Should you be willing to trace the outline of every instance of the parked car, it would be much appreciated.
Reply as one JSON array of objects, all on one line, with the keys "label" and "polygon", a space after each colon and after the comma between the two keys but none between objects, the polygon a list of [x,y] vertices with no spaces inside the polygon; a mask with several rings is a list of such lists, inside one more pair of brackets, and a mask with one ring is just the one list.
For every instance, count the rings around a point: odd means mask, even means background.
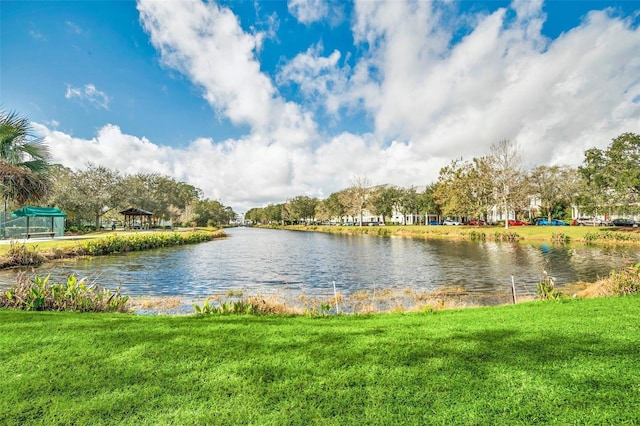
[{"label": "parked car", "polygon": [[435,226],[441,225],[441,223],[437,221],[429,221],[428,225]]},{"label": "parked car", "polygon": [[475,219],[471,220],[464,224],[467,224],[465,225],[477,226],[481,226],[486,225],[486,222],[483,220],[482,220]]},{"label": "parked car", "polygon": [[509,226],[528,226],[529,224],[530,223],[518,220],[509,220],[508,222]]},{"label": "parked car", "polygon": [[[547,226],[550,224],[549,223],[548,219],[544,218],[540,218],[536,220],[536,225],[541,226]],[[551,226],[568,226],[568,223],[565,222],[560,220],[552,219]]]},{"label": "parked car", "polygon": [[640,223],[631,219],[623,218],[617,218],[612,221],[613,226],[635,227],[639,227]]},{"label": "parked car", "polygon": [[462,223],[456,220],[452,219],[447,219],[442,222],[443,225],[452,225],[457,226],[462,224]]},{"label": "parked car", "polygon": [[593,218],[578,218],[578,219],[573,220],[572,225],[581,226],[611,226],[611,222],[603,219]]}]

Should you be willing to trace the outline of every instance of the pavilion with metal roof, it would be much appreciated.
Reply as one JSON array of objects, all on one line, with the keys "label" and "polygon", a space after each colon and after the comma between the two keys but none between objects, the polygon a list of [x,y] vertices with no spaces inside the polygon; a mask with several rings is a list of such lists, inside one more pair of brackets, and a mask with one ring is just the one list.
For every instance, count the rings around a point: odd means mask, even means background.
[{"label": "pavilion with metal roof", "polygon": [[125,219],[124,218],[125,228],[132,229],[137,227],[136,223],[140,223],[140,228],[145,228],[150,229],[152,224],[151,220],[153,213],[148,211],[136,208],[131,207],[131,208],[121,211],[120,214],[124,215]]}]

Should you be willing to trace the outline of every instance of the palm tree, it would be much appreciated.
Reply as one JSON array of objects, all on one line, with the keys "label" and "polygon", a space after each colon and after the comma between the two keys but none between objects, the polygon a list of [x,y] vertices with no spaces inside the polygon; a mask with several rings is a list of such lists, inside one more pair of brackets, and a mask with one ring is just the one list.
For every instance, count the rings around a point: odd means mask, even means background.
[{"label": "palm tree", "polygon": [[38,175],[45,176],[48,169],[50,156],[48,148],[43,142],[43,138],[39,138],[34,135],[32,127],[28,119],[20,116],[17,112],[6,113],[0,109],[0,160],[9,164],[28,169]]},{"label": "palm tree", "polygon": [[7,202],[10,200],[22,205],[28,201],[42,199],[48,194],[50,185],[47,174],[50,157],[48,147],[43,143],[43,139],[35,136],[31,125],[28,119],[21,116],[16,112],[7,113],[0,109],[0,191],[4,199],[4,223],[6,219]]}]

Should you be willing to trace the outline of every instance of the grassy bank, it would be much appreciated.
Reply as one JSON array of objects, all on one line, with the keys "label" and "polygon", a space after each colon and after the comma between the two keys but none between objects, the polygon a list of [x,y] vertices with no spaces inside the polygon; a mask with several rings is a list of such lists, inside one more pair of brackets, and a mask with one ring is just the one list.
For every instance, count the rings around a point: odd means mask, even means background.
[{"label": "grassy bank", "polygon": [[455,239],[468,239],[492,241],[513,241],[567,243],[572,242],[602,244],[640,244],[640,228],[593,227],[571,226],[562,227],[554,226],[532,226],[510,227],[507,231],[504,227],[490,226],[409,226],[394,225],[365,227],[351,226],[314,226],[295,225],[293,226],[271,226],[277,228],[302,231],[311,231],[344,234],[361,234],[379,236],[394,236],[410,238]]},{"label": "grassy bank", "polygon": [[640,420],[640,377],[637,369],[640,364],[640,296],[533,303],[521,305],[400,315],[312,317],[236,317],[202,316],[174,317],[8,311],[0,312],[0,425],[46,424],[150,424],[534,424],[638,424]]},{"label": "grassy bank", "polygon": [[213,229],[173,232],[162,231],[154,232],[106,232],[84,235],[75,239],[60,239],[41,241],[13,242],[0,246],[0,269],[16,266],[37,265],[46,261],[82,256],[94,256],[144,250],[209,241],[216,238],[221,238],[225,236],[224,230]]}]

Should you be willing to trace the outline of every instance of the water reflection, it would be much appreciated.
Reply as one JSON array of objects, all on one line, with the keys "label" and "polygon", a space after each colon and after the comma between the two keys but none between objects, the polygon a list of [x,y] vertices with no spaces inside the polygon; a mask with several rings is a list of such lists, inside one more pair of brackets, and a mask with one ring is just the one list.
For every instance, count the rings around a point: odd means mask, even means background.
[{"label": "water reflection", "polygon": [[[361,289],[406,288],[418,291],[431,291],[445,287],[455,287],[472,294],[508,292],[513,275],[520,294],[534,294],[536,284],[545,270],[556,277],[559,285],[580,280],[591,281],[608,274],[612,268],[621,268],[640,259],[639,251],[626,247],[592,248],[588,247],[464,241],[423,240],[353,236],[246,228],[228,230],[229,238],[196,245],[162,249],[146,252],[61,262],[37,271],[41,275],[51,273],[53,281],[60,281],[71,272],[109,287],[120,286],[127,294],[150,296],[184,296],[196,299],[231,290],[242,290],[254,294],[277,294],[285,292],[302,292],[308,295],[331,294],[334,280],[341,294],[347,295]],[[15,282],[16,271],[0,271],[0,287],[7,287]]]}]

